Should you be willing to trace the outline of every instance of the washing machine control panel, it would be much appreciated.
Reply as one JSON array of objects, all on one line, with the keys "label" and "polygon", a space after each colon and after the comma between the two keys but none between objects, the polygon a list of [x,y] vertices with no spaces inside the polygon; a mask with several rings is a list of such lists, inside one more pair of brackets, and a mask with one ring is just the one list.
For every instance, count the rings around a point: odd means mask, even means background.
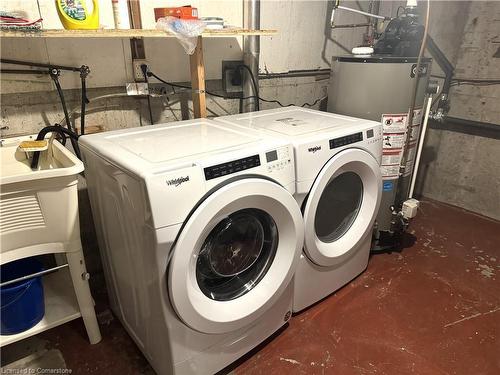
[{"label": "washing machine control panel", "polygon": [[332,149],[344,146],[364,140],[363,139],[363,135],[362,131],[357,133],[346,136],[330,139],[329,142],[330,149]]},{"label": "washing machine control panel", "polygon": [[287,167],[291,164],[291,160],[290,151],[288,147],[284,147],[282,148],[273,150],[266,153],[267,169],[268,172],[278,171],[283,169]]},{"label": "washing machine control panel", "polygon": [[209,180],[227,175],[245,170],[251,168],[256,167],[261,165],[259,154],[227,162],[204,168],[205,179]]}]

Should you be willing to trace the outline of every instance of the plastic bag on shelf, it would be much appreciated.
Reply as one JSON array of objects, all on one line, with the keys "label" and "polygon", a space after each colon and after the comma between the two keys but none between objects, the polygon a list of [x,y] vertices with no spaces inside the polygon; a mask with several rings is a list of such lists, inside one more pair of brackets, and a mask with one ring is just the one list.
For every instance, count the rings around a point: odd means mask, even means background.
[{"label": "plastic bag on shelf", "polygon": [[202,20],[190,20],[178,19],[177,17],[170,17],[159,18],[156,25],[157,30],[158,29],[173,33],[189,56],[193,54],[197,44],[197,37],[202,34],[207,25]]}]

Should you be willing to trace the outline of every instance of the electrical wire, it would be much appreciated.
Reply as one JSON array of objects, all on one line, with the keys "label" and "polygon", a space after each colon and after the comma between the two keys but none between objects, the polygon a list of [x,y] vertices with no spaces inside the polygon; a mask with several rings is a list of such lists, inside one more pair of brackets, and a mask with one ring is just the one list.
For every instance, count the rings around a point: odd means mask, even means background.
[{"label": "electrical wire", "polygon": [[[255,98],[260,99],[259,94],[259,88],[256,82],[256,79],[251,69],[246,65],[242,64],[243,65],[238,65],[238,68],[242,68],[246,70],[249,74],[253,85],[253,93]],[[257,111],[261,110],[260,109],[259,100],[255,100],[255,106]]]},{"label": "electrical wire", "polygon": [[399,16],[399,13],[400,9],[403,9],[404,12],[405,8],[406,7],[401,6],[398,6],[396,14],[396,18],[400,17]]},{"label": "electrical wire", "polygon": [[[298,106],[294,103],[288,104],[282,104],[279,100],[273,99],[266,99],[256,95],[254,95],[243,97],[229,97],[205,90],[205,93],[208,95],[225,99],[237,99],[241,100],[252,99],[257,99],[263,102],[269,103],[273,103],[277,104],[282,107]],[[159,81],[165,84],[173,87],[182,88],[191,91],[196,92],[197,90],[192,89],[192,87],[186,85],[182,85],[169,82],[164,80],[153,72],[149,70],[147,74],[148,76],[153,77]],[[305,102],[299,107],[304,107],[308,106],[311,107],[315,105],[319,102],[325,99],[328,96],[324,96],[317,99],[312,103]]]},{"label": "electrical wire", "polygon": [[[147,97],[148,111],[149,109],[150,124],[154,126],[154,122],[152,113],[151,98],[151,97],[148,93]],[[148,73],[148,67],[146,64],[142,64],[141,67],[140,67],[143,74],[146,85],[148,85],[149,84],[148,80],[148,76],[147,71]]]}]

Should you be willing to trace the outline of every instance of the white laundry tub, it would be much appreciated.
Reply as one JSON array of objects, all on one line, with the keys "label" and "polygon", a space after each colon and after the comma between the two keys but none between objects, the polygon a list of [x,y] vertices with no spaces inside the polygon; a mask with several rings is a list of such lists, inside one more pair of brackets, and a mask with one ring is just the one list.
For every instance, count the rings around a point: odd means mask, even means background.
[{"label": "white laundry tub", "polygon": [[73,154],[57,141],[50,142],[48,150],[40,154],[39,170],[32,171],[30,165],[31,161],[24,152],[18,150],[19,143],[26,140],[34,140],[36,136],[24,136],[26,137],[8,138],[1,140],[0,157],[0,239],[1,264],[22,257],[23,253],[30,256],[47,253],[62,252],[64,248],[73,248],[80,245],[77,188],[77,175],[84,170],[82,162],[76,158]]}]

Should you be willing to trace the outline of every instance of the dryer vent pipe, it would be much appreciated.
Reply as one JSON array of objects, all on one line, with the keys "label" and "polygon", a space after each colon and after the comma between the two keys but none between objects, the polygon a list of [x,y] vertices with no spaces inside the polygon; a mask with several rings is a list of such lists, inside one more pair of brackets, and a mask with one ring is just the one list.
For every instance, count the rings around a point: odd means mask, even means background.
[{"label": "dryer vent pipe", "polygon": [[[243,43],[244,57],[243,55],[244,64],[248,66],[252,72],[255,78],[258,87],[259,60],[260,48],[260,36],[244,36]],[[243,29],[260,29],[260,0],[243,0]],[[257,95],[252,84],[252,81],[247,72],[245,72],[243,86],[243,96],[245,97]],[[243,100],[242,111],[246,112],[256,111],[256,106],[257,98],[252,98]]]}]

